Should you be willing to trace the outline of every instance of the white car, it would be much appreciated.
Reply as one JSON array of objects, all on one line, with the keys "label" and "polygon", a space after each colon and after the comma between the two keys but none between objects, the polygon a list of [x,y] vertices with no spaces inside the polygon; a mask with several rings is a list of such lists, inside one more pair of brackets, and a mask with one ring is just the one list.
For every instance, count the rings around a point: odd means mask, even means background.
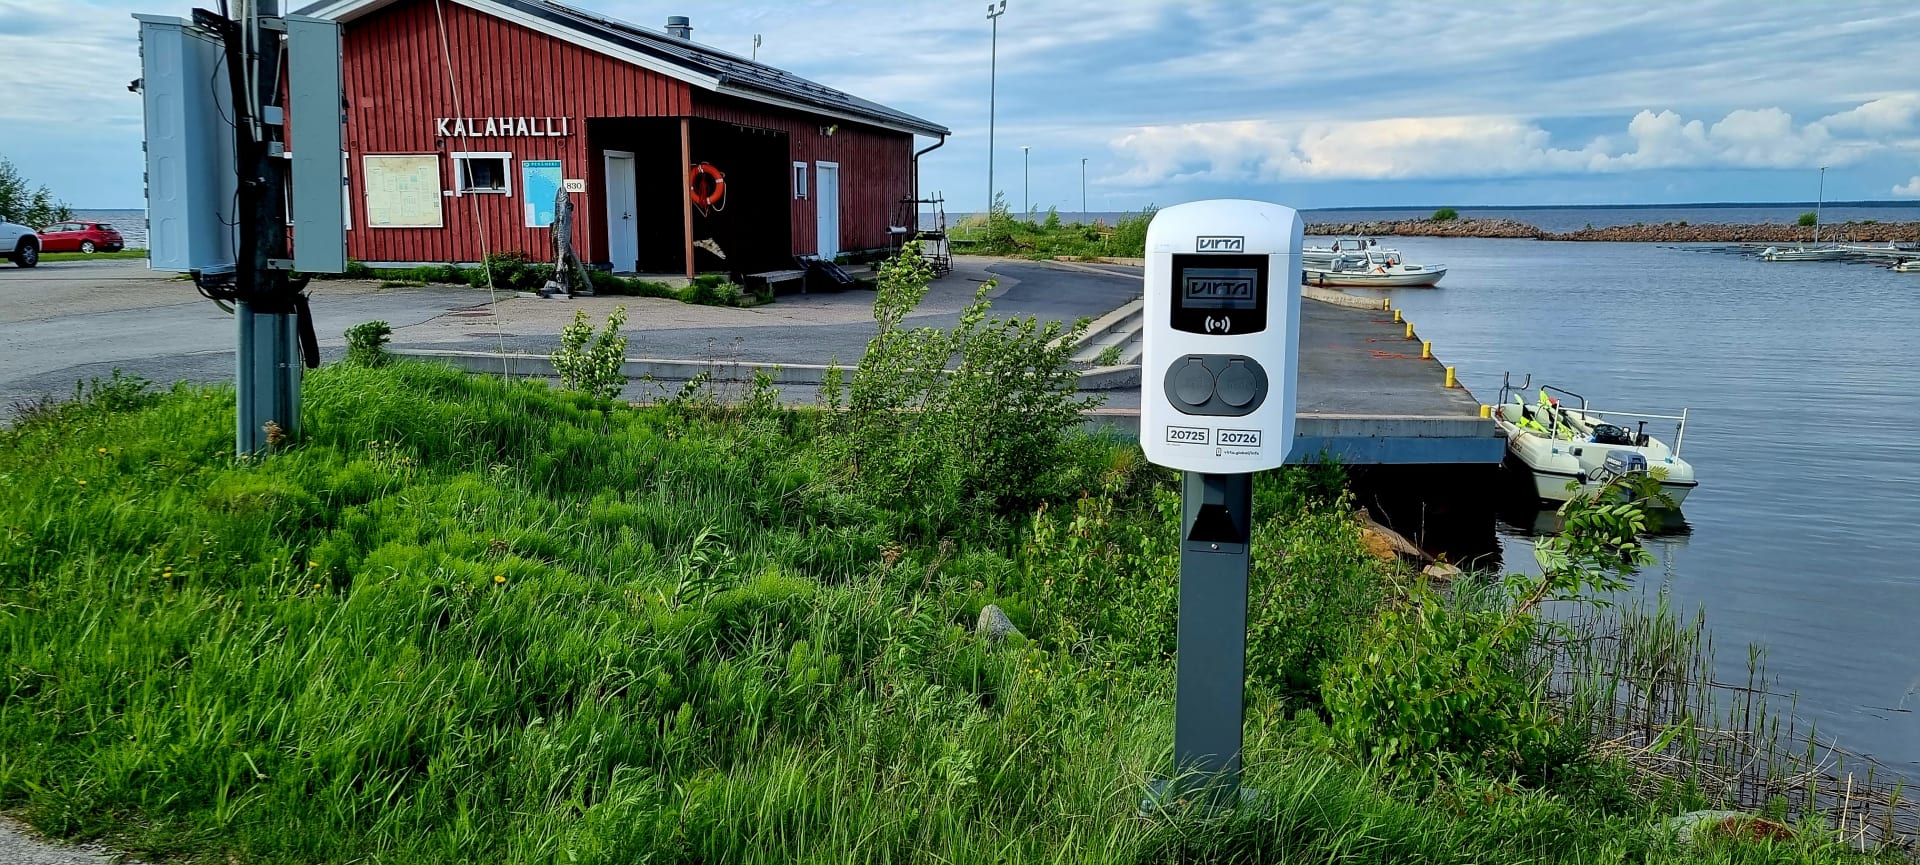
[{"label": "white car", "polygon": [[33,229],[7,220],[4,216],[0,216],[0,254],[21,268],[30,268],[39,264],[40,252],[40,239]]}]

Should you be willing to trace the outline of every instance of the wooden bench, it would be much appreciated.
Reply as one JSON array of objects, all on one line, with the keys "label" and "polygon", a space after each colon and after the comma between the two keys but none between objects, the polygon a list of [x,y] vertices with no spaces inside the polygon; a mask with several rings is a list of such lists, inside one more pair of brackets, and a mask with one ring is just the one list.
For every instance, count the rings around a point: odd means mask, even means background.
[{"label": "wooden bench", "polygon": [[788,283],[795,283],[800,293],[805,293],[805,281],[806,271],[798,269],[789,269],[748,274],[744,276],[748,289],[763,287],[766,292],[775,294],[779,293],[779,286]]}]

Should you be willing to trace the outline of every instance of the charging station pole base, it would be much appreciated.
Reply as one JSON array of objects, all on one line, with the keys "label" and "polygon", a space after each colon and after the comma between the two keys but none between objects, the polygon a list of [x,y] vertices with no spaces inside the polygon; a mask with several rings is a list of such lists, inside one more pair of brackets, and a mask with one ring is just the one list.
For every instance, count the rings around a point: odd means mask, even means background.
[{"label": "charging station pole base", "polygon": [[1151,784],[1141,810],[1199,806],[1214,810],[1232,807],[1242,799],[1239,787],[1243,741],[1245,671],[1253,475],[1249,474],[1211,474],[1188,471],[1183,474],[1183,512],[1179,577],[1174,756],[1175,778]]},{"label": "charging station pole base", "polygon": [[237,455],[248,456],[264,452],[270,445],[268,427],[269,422],[287,436],[298,436],[300,423],[300,392],[303,373],[295,315],[290,312],[260,312],[253,303],[241,301],[235,304],[235,319],[237,327],[236,376],[237,403],[236,448]]}]

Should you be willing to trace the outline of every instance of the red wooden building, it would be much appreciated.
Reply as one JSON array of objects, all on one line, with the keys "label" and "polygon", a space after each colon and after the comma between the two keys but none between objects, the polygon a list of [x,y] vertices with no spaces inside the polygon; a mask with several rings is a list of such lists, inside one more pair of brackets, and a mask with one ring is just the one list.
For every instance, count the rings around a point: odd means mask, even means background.
[{"label": "red wooden building", "polygon": [[[943,143],[949,131],[939,125],[692,41],[685,19],[670,19],[667,32],[648,30],[545,0],[325,0],[302,11],[343,23],[350,257],[369,263],[473,262],[489,253],[514,250],[548,261],[555,192],[567,188],[575,210],[575,243],[583,259],[624,272],[752,271],[788,267],[793,257],[883,248],[912,214],[900,202],[914,196],[918,155]],[[917,152],[915,135],[939,140]]]}]

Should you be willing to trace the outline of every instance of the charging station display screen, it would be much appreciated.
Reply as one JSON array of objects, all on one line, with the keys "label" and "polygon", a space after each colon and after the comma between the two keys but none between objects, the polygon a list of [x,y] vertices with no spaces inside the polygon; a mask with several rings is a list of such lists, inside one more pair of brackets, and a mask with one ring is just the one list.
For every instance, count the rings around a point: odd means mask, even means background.
[{"label": "charging station display screen", "polygon": [[1256,294],[1259,281],[1258,271],[1250,268],[1191,268],[1183,271],[1181,289],[1183,306],[1191,308],[1231,309],[1250,310],[1256,307]]},{"label": "charging station display screen", "polygon": [[1199,334],[1227,336],[1261,332],[1266,329],[1270,257],[1265,255],[1220,254],[1174,254],[1172,258],[1169,322],[1174,329]]}]

